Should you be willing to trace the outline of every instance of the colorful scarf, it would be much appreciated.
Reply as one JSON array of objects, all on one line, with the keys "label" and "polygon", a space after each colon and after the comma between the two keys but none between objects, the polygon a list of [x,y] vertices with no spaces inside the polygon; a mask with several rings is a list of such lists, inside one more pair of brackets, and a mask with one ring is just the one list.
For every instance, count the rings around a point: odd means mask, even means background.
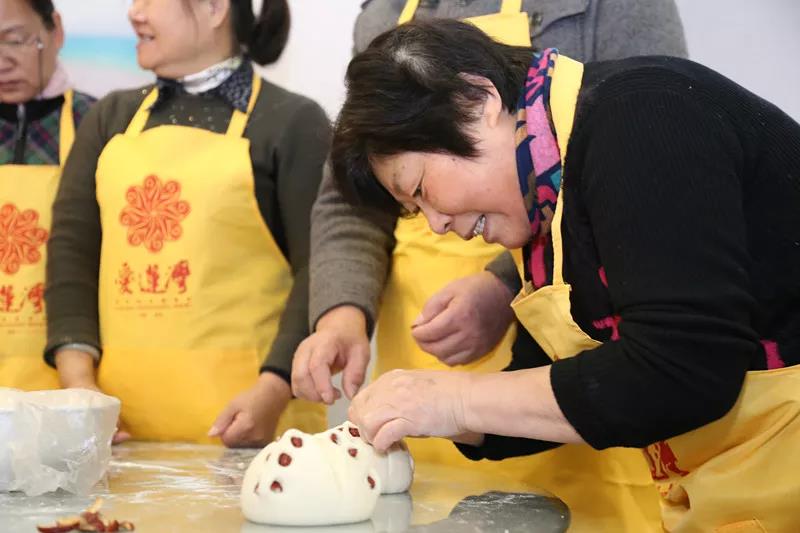
[{"label": "colorful scarf", "polygon": [[556,48],[549,48],[534,56],[517,107],[516,153],[519,182],[532,230],[532,240],[522,249],[525,266],[525,278],[536,288],[552,283],[552,269],[546,268],[546,253],[552,253],[550,242],[550,227],[554,214],[562,175],[561,160],[549,106],[552,76],[558,52]]}]

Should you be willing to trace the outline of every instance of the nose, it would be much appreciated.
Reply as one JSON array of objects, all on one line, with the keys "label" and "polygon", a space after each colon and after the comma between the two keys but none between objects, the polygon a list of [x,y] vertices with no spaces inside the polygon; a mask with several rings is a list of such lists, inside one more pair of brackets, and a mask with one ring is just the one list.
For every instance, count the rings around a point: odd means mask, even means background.
[{"label": "nose", "polygon": [[432,231],[438,234],[443,235],[447,233],[451,230],[453,220],[452,216],[441,213],[435,209],[428,205],[422,204],[420,208],[427,220]]},{"label": "nose", "polygon": [[128,17],[131,22],[144,22],[143,5],[146,0],[130,0],[130,5],[128,9]]}]

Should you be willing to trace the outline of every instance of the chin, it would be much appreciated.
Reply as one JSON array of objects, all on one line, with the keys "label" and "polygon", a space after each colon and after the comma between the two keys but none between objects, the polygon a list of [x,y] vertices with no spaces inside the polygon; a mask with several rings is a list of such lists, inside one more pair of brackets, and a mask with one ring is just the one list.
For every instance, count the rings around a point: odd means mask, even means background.
[{"label": "chin", "polygon": [[530,241],[531,237],[530,230],[525,232],[515,233],[504,235],[497,242],[507,249],[519,249],[526,245]]}]

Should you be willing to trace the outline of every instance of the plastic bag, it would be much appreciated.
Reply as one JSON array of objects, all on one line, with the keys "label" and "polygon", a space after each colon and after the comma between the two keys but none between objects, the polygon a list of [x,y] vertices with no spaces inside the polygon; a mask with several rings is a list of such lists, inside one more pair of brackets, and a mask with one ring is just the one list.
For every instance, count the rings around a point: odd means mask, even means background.
[{"label": "plastic bag", "polygon": [[111,456],[111,440],[115,431],[121,405],[118,399],[91,390],[73,389],[29,392],[0,388],[0,491],[20,491],[32,496],[61,489],[84,496],[106,473]]}]

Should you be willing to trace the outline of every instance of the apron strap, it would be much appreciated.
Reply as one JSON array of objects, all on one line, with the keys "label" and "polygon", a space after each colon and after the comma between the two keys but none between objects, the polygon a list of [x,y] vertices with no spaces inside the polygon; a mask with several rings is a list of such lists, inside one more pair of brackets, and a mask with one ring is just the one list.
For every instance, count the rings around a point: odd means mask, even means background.
[{"label": "apron strap", "polygon": [[150,115],[150,109],[156,101],[158,97],[158,90],[155,86],[145,98],[129,124],[125,134],[128,135],[137,135],[143,130]]},{"label": "apron strap", "polygon": [[401,25],[412,20],[417,9],[419,4],[419,0],[407,0],[398,20],[398,25]]},{"label": "apron strap", "polygon": [[[577,98],[581,85],[584,68],[583,64],[560,54],[555,63],[550,94],[550,106],[560,152],[563,173],[569,139],[571,134],[576,108]],[[563,284],[563,245],[561,229],[561,223],[563,215],[563,178],[562,185],[559,190],[554,216],[551,226],[551,235],[553,247],[553,285]]]},{"label": "apron strap", "polygon": [[521,12],[522,8],[522,0],[502,0],[500,11],[501,14],[513,14]]},{"label": "apron strap", "polygon": [[[398,25],[401,25],[412,20],[419,5],[419,0],[407,0],[398,20]],[[522,0],[502,0],[499,13],[504,14],[520,13],[522,9]]]},{"label": "apron strap", "polygon": [[[252,90],[246,114],[234,109],[226,134],[241,137],[243,134],[250,114],[254,108],[261,85],[261,78],[257,73],[253,73]],[[156,101],[158,97],[158,89],[154,87],[145,98],[126,129],[125,135],[137,135],[144,129],[150,114],[150,109]]]},{"label": "apron strap", "polygon": [[257,72],[253,71],[252,82],[252,88],[250,98],[248,104],[246,113],[236,110],[233,112],[226,135],[230,135],[236,137],[242,137],[248,121],[257,100],[261,87],[261,77]]},{"label": "apron strap", "polygon": [[59,132],[60,130],[59,149],[59,166],[63,167],[66,162],[68,156],[75,138],[75,127],[73,111],[73,91],[70,89],[64,93],[64,102],[61,109]]}]

